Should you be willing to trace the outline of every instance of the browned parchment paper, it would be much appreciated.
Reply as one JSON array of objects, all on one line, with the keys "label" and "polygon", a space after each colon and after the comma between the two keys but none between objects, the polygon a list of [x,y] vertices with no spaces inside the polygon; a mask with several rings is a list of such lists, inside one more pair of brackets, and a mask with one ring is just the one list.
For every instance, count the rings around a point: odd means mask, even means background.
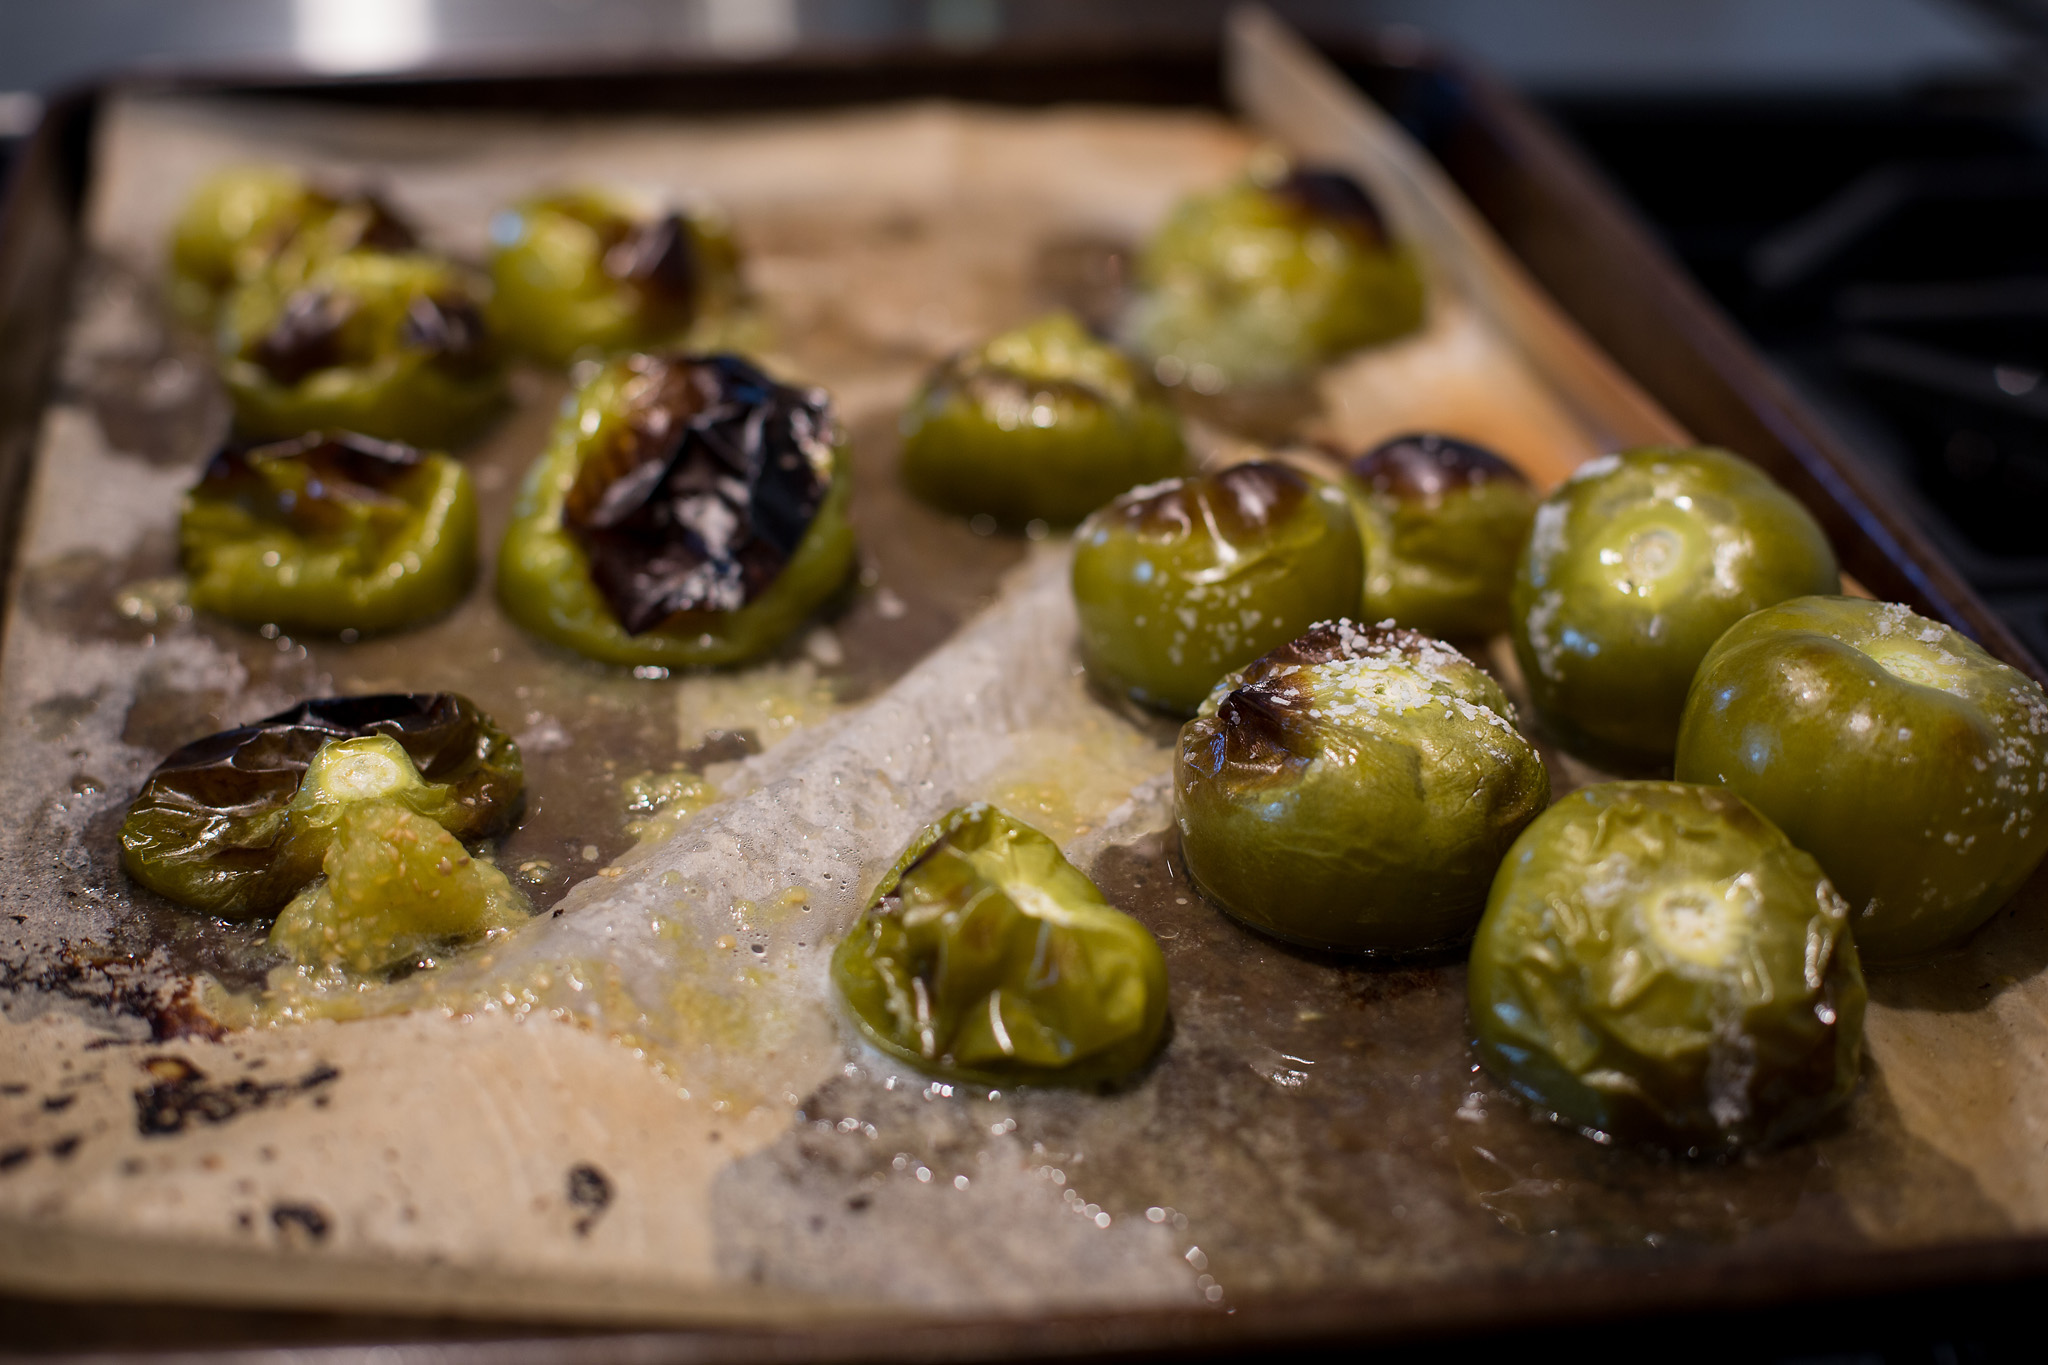
[{"label": "browned parchment paper", "polygon": [[[908,1308],[952,1312],[1232,1302],[1264,1292],[1648,1262],[1673,1266],[1798,1248],[1819,1253],[2038,1229],[2048,1220],[2039,878],[2015,909],[1950,961],[1874,982],[1870,1078],[1845,1122],[1808,1144],[1721,1167],[1606,1150],[1536,1123],[1471,1069],[1458,964],[1371,970],[1294,953],[1235,930],[1185,890],[1165,840],[1165,728],[1113,714],[1088,695],[1075,664],[1062,544],[982,538],[903,499],[891,476],[895,414],[935,358],[1045,307],[1048,244],[1141,237],[1181,195],[1236,175],[1260,135],[1360,172],[1428,255],[1434,301],[1424,334],[1338,366],[1320,381],[1315,429],[1353,444],[1421,424],[1488,439],[1547,481],[1610,445],[1679,433],[1537,293],[1427,160],[1275,25],[1248,17],[1232,40],[1243,126],[1198,114],[1079,109],[1023,113],[933,103],[780,119],[689,121],[397,115],[304,106],[124,98],[106,116],[91,209],[95,249],[45,428],[0,673],[0,967],[0,1284],[18,1291],[603,1319],[786,1321]],[[159,593],[177,501],[222,417],[198,348],[163,327],[150,296],[170,215],[209,169],[255,158],[378,183],[449,249],[479,253],[492,208],[544,185],[605,182],[719,205],[747,244],[775,365],[832,389],[852,435],[866,572],[854,598],[775,660],[733,675],[640,681],[548,655],[497,619],[487,591],[426,631],[352,646],[268,638],[185,618]],[[533,890],[548,913],[504,942],[306,1021],[262,1005],[250,943],[136,899],[112,865],[112,829],[142,773],[177,742],[320,690],[465,689],[521,734],[538,800],[500,861],[549,865]],[[994,799],[1049,829],[1168,949],[1176,1034],[1156,1067],[1111,1096],[937,1086],[853,1045],[830,1011],[824,957],[879,872],[923,821],[966,798]],[[471,456],[492,536],[564,390],[560,377],[521,373],[516,414]],[[722,798],[689,819],[628,836],[617,781],[688,759]],[[1204,431],[1214,459],[1244,453],[1244,438]],[[1559,790],[1595,776],[1554,757]],[[755,753],[704,740],[747,729]]]}]

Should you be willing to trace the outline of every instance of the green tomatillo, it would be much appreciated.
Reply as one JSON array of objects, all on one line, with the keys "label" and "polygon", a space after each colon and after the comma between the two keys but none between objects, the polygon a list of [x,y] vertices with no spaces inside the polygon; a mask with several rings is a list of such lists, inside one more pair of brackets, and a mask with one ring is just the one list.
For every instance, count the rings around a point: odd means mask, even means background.
[{"label": "green tomatillo", "polygon": [[1896,605],[1839,597],[1803,597],[1749,615],[1714,643],[1693,682],[1678,740],[1676,772],[1680,780],[1724,784],[1766,815],[1818,861],[1851,905],[1857,946],[1872,961],[1920,954],[1962,938],[2002,906],[2048,853],[2048,700],[2040,685],[1949,628]]},{"label": "green tomatillo", "polygon": [[1145,1064],[1162,1042],[1167,1014],[1167,978],[1161,949],[1145,926],[1109,905],[1092,882],[1066,860],[1052,839],[993,807],[979,803],[956,809],[925,830],[904,852],[832,959],[833,982],[861,1034],[882,1051],[930,1073],[990,1083],[1086,1083],[1117,1079]]},{"label": "green tomatillo", "polygon": [[1293,638],[1315,623],[1355,612],[1363,576],[1363,553],[1349,500],[1341,490],[1276,462],[1250,462],[1207,474],[1133,489],[1091,516],[1077,532],[1072,577],[1084,664],[1103,686],[1168,713],[1191,716],[1221,677]]},{"label": "green tomatillo", "polygon": [[707,213],[643,212],[620,198],[593,190],[540,195],[503,211],[493,218],[490,268],[494,289],[489,315],[493,329],[510,346],[554,364],[565,364],[579,356],[685,344],[698,320],[730,310],[742,296],[739,251],[725,225]]},{"label": "green tomatillo", "polygon": [[1708,1152],[1781,1140],[1807,1128],[1846,1101],[1859,1079],[1865,988],[1848,924],[1848,907],[1812,859],[1738,797],[1720,788],[1661,782],[1619,782],[1585,788],[1562,799],[1529,826],[1509,852],[1495,879],[1471,952],[1468,981],[1470,1015],[1481,1060],[1495,1076],[1558,1118],[1606,1137]]},{"label": "green tomatillo", "polygon": [[1792,597],[1839,590],[1839,568],[1824,535],[1808,511],[1754,466],[1722,449],[1657,447],[1605,455],[1582,466],[1540,506],[1516,573],[1511,606],[1515,652],[1542,722],[1568,747],[1592,759],[1628,766],[1663,763],[1673,751],[1688,687],[1701,660],[1721,633],[1752,611]]},{"label": "green tomatillo", "polygon": [[1138,294],[1128,317],[1127,333],[1137,351],[1155,358],[1159,376],[1209,393],[1225,387],[1286,382],[1345,352],[1413,332],[1422,323],[1424,290],[1416,259],[1409,247],[1394,240],[1373,197],[1347,173],[1325,168],[1297,168],[1268,176],[1254,175],[1215,193],[1183,201],[1144,249],[1137,264]]},{"label": "green tomatillo", "polygon": [[1362,612],[1367,621],[1389,619],[1430,635],[1463,639],[1482,638],[1507,630],[1514,573],[1538,503],[1528,479],[1513,465],[1483,446],[1434,433],[1415,433],[1390,439],[1347,463],[1349,484],[1357,504],[1366,554],[1366,573]]},{"label": "green tomatillo", "polygon": [[477,283],[461,267],[429,256],[356,249],[320,262],[294,281],[273,272],[241,285],[225,301],[218,339],[224,380],[233,399],[237,431],[250,438],[289,438],[316,429],[340,429],[435,448],[454,448],[477,436],[505,404],[502,368],[484,327]]},{"label": "green tomatillo", "polygon": [[446,612],[459,602],[475,576],[477,510],[469,475],[455,460],[352,434],[316,432],[300,439],[256,447],[228,446],[213,458],[201,480],[185,497],[180,522],[180,548],[192,605],[251,625],[274,624],[292,631],[369,633],[409,627]]},{"label": "green tomatillo", "polygon": [[167,293],[175,310],[192,323],[210,325],[223,299],[236,287],[274,272],[296,282],[318,262],[360,247],[389,252],[406,252],[418,245],[414,229],[374,194],[363,192],[335,192],[314,185],[292,170],[271,166],[245,166],[219,172],[196,189],[173,228]]},{"label": "green tomatillo", "polygon": [[1344,620],[1323,623],[1223,681],[1199,716],[1181,729],[1174,782],[1183,858],[1193,884],[1216,906],[1257,929],[1309,947],[1395,954],[1441,946],[1471,933],[1503,853],[1548,801],[1549,782],[1541,756],[1515,727],[1512,708],[1495,682],[1452,647],[1402,627],[1363,628]]},{"label": "green tomatillo", "polygon": [[1119,351],[1092,336],[1069,313],[1052,314],[944,361],[904,413],[902,470],[905,481],[922,500],[960,515],[985,514],[1014,527],[1035,520],[1069,526],[1128,488],[1180,473],[1186,458],[1176,414],[1150,376]]},{"label": "green tomatillo", "polygon": [[510,826],[518,816],[524,785],[521,757],[515,743],[468,700],[451,692],[335,698],[307,702],[262,721],[197,740],[163,759],[130,806],[120,832],[124,866],[134,880],[182,905],[231,919],[252,919],[275,909],[318,875],[335,830],[348,810],[365,801],[392,802],[444,828],[459,841],[486,838]]},{"label": "green tomatillo", "polygon": [[352,976],[373,977],[400,967],[431,965],[433,953],[517,926],[529,917],[529,903],[496,867],[477,859],[430,814],[422,814],[403,800],[370,798],[350,802],[340,810],[320,861],[321,878],[308,885],[279,913],[267,941],[301,967],[335,967]]},{"label": "green tomatillo", "polygon": [[610,361],[577,393],[523,485],[498,561],[498,596],[508,615],[534,634],[589,657],[615,664],[659,667],[734,664],[769,652],[845,584],[856,549],[848,513],[850,471],[826,393],[779,384],[741,356],[631,355]]}]

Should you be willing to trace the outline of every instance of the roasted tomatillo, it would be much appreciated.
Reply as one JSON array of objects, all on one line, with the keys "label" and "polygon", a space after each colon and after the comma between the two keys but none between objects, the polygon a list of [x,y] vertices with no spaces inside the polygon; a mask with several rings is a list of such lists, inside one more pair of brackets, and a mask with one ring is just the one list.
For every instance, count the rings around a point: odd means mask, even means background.
[{"label": "roasted tomatillo", "polygon": [[479,434],[505,403],[502,368],[485,330],[477,283],[461,267],[426,255],[355,250],[322,261],[296,280],[272,272],[241,285],[225,301],[219,335],[223,376],[234,402],[237,431],[248,438],[293,437],[315,429],[339,429],[436,448],[456,448]]},{"label": "roasted tomatillo", "polygon": [[1362,614],[1367,621],[1387,620],[1436,636],[1466,639],[1490,636],[1507,629],[1514,572],[1538,503],[1533,488],[1519,470],[1485,447],[1431,432],[1394,437],[1347,463],[1347,470],[1365,547],[1366,569]]},{"label": "roasted tomatillo", "polygon": [[296,281],[319,262],[359,247],[388,252],[410,251],[417,245],[415,230],[373,194],[363,192],[339,193],[316,187],[288,168],[253,166],[225,170],[203,183],[188,202],[173,229],[168,291],[173,308],[193,324],[210,325],[222,300],[234,287],[274,272]]},{"label": "roasted tomatillo", "polygon": [[200,482],[184,496],[179,542],[192,606],[250,624],[275,624],[293,632],[387,631],[414,625],[446,612],[459,602],[475,575],[477,508],[468,473],[447,457],[347,433],[314,433],[296,440],[255,447],[228,446],[213,458]]},{"label": "roasted tomatillo", "polygon": [[769,651],[842,586],[854,564],[854,539],[847,511],[851,481],[826,393],[781,385],[740,356],[635,355],[609,362],[578,392],[525,481],[498,559],[498,595],[508,615],[535,634],[595,659],[630,665],[685,666],[743,662]]},{"label": "roasted tomatillo", "polygon": [[921,834],[882,880],[866,910],[833,956],[833,981],[861,1033],[878,1048],[927,1072],[987,1082],[1097,1082],[1125,1075],[1147,1062],[1162,1041],[1167,1012],[1167,979],[1161,950],[1145,926],[1107,904],[1093,882],[1067,862],[1051,839],[993,807],[979,803],[954,810]]},{"label": "roasted tomatillo", "polygon": [[1805,1129],[1849,1098],[1859,1076],[1865,989],[1848,923],[1848,907],[1811,858],[1738,797],[1720,788],[1661,782],[1618,782],[1583,789],[1562,799],[1528,827],[1509,852],[1495,879],[1471,952],[1468,981],[1470,1015],[1482,1061],[1496,1077],[1571,1124],[1616,1138],[1708,1151],[1778,1141]]},{"label": "roasted tomatillo", "polygon": [[1857,945],[1870,960],[1917,955],[1958,939],[1988,919],[2030,875],[2048,849],[2048,701],[2040,685],[1949,628],[1899,606],[1839,597],[1805,597],[1756,612],[1728,630],[1709,651],[1692,685],[1678,741],[1676,771],[1680,780],[1725,784],[1778,824],[1798,846],[1815,856],[1852,907]]},{"label": "roasted tomatillo", "polygon": [[450,693],[334,698],[308,702],[257,723],[203,738],[171,754],[153,771],[129,809],[121,831],[124,867],[136,881],[180,904],[232,919],[254,918],[278,907],[318,874],[334,829],[347,808],[366,800],[390,801],[438,823],[458,839],[478,839],[501,832],[516,819],[523,791],[523,769],[516,744],[466,698]]},{"label": "roasted tomatillo", "polygon": [[1700,661],[1721,633],[1750,612],[1791,597],[1838,591],[1840,572],[1823,533],[1805,509],[1752,464],[1714,448],[1643,448],[1601,457],[1584,465],[1540,506],[1516,575],[1511,605],[1515,651],[1542,720],[1568,747],[1597,760],[1633,765],[1666,762],[1672,753],[1688,687]]},{"label": "roasted tomatillo", "polygon": [[1357,609],[1364,558],[1346,494],[1281,464],[1257,462],[1132,490],[1091,516],[1077,532],[1072,576],[1084,663],[1103,686],[1170,713],[1191,715],[1220,678],[1322,621],[1348,615]]},{"label": "roasted tomatillo", "polygon": [[322,877],[308,885],[277,915],[268,942],[302,967],[335,967],[353,976],[374,976],[402,966],[431,966],[433,953],[521,924],[531,912],[526,901],[497,868],[472,856],[432,815],[419,813],[403,800],[367,799],[348,803],[339,813],[320,862]]},{"label": "roasted tomatillo", "polygon": [[1179,473],[1186,459],[1177,417],[1150,376],[1116,349],[1090,336],[1070,314],[1055,313],[946,360],[933,373],[904,416],[903,476],[914,493],[934,506],[963,515],[985,514],[1014,527],[1035,520],[1071,525],[1128,488]]},{"label": "roasted tomatillo", "polygon": [[706,214],[644,213],[612,195],[585,190],[539,196],[499,213],[493,220],[491,325],[508,345],[554,364],[565,364],[578,356],[684,344],[698,319],[733,308],[741,294],[738,248],[723,223]]},{"label": "roasted tomatillo", "polygon": [[1227,385],[1264,385],[1292,379],[1346,351],[1398,337],[1422,325],[1424,287],[1413,251],[1393,239],[1375,201],[1350,175],[1332,169],[1298,168],[1269,176],[1257,174],[1218,192],[1183,201],[1144,249],[1136,266],[1139,291],[1126,329],[1137,350],[1158,360],[1160,375],[1206,390]]},{"label": "roasted tomatillo", "polygon": [[1440,946],[1472,931],[1501,855],[1548,801],[1548,777],[1539,753],[1515,728],[1512,708],[1493,680],[1454,649],[1413,630],[1323,623],[1222,682],[1200,715],[1182,728],[1175,774],[1175,807],[1188,874],[1207,900],[1256,929],[1305,945],[1342,951],[1401,952]]}]

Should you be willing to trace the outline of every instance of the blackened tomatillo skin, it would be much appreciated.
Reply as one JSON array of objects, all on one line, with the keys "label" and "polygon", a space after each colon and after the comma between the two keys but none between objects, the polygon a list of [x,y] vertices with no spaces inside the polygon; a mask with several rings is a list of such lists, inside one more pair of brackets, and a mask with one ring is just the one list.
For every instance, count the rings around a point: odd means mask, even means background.
[{"label": "blackened tomatillo skin", "polygon": [[1222,682],[1201,714],[1182,728],[1175,774],[1175,807],[1189,876],[1209,901],[1256,929],[1308,946],[1341,951],[1406,952],[1447,944],[1472,931],[1503,853],[1548,801],[1549,781],[1540,754],[1515,728],[1512,708],[1493,680],[1450,646],[1409,629],[1360,627],[1344,620],[1322,623]]},{"label": "blackened tomatillo skin", "polygon": [[335,698],[307,702],[253,724],[203,738],[171,754],[154,770],[127,812],[121,833],[124,866],[133,879],[181,904],[231,919],[253,918],[276,908],[318,874],[338,812],[357,800],[392,799],[433,820],[459,840],[496,835],[515,821],[523,793],[523,767],[516,744],[469,700],[451,692]]},{"label": "blackened tomatillo skin", "polygon": [[1057,312],[948,359],[932,374],[904,417],[903,475],[913,492],[935,506],[962,515],[986,514],[1015,527],[1035,519],[1062,525],[1073,524],[1123,490],[1179,473],[1186,460],[1177,417],[1156,384],[1126,356],[1092,336],[1069,314]]},{"label": "blackened tomatillo skin", "polygon": [[1896,605],[1839,597],[1805,597],[1749,615],[1715,642],[1694,678],[1678,740],[1676,774],[1681,780],[1722,784],[1746,799],[1817,860],[1851,905],[1858,948],[1870,960],[1909,957],[1955,942],[1988,919],[2026,881],[2048,850],[2048,701],[2040,685],[1949,628]]},{"label": "blackened tomatillo skin", "polygon": [[1159,946],[1145,926],[1109,905],[1092,882],[1066,861],[1050,838],[993,807],[979,803],[955,809],[921,834],[882,880],[866,910],[833,956],[833,981],[861,1034],[881,1050],[927,1072],[989,1083],[1093,1083],[1122,1077],[1147,1062],[1163,1040],[1167,1007],[1167,974]]},{"label": "blackened tomatillo skin", "polygon": [[1497,874],[1472,950],[1468,980],[1470,1014],[1481,1059],[1495,1076],[1567,1122],[1613,1138],[1709,1151],[1780,1141],[1806,1129],[1847,1100],[1858,1081],[1866,994],[1844,903],[1813,860],[1738,797],[1722,789],[1661,782],[1621,782],[1586,788],[1560,800],[1522,833]]},{"label": "blackened tomatillo skin", "polygon": [[826,394],[778,384],[739,356],[630,355],[611,361],[580,391],[524,485],[499,558],[498,595],[508,614],[533,633],[596,659],[619,664],[681,666],[742,662],[770,650],[843,584],[854,562],[854,541],[846,510],[851,483]]},{"label": "blackened tomatillo skin", "polygon": [[1193,713],[1221,677],[1301,633],[1316,621],[1344,616],[1357,608],[1364,559],[1354,517],[1344,492],[1277,463],[1255,462],[1132,490],[1094,514],[1078,529],[1072,576],[1084,663],[1101,684],[1151,707],[1185,716]]},{"label": "blackened tomatillo skin", "polygon": [[1538,498],[1525,476],[1511,464],[1483,446],[1430,432],[1395,437],[1350,461],[1347,467],[1366,550],[1366,577],[1362,610],[1365,620],[1389,619],[1431,635],[1464,638],[1484,637],[1506,630],[1515,568],[1535,513]]},{"label": "blackened tomatillo skin", "polygon": [[413,227],[373,193],[325,189],[282,167],[249,166],[222,171],[200,186],[189,200],[173,230],[168,294],[175,310],[193,324],[210,324],[222,300],[235,286],[274,272],[297,280],[319,262],[359,247],[388,252],[411,251],[418,243]]},{"label": "blackened tomatillo skin", "polygon": [[1205,371],[1223,384],[1260,385],[1287,381],[1351,349],[1396,338],[1421,326],[1424,285],[1411,249],[1393,240],[1371,195],[1343,171],[1299,167],[1264,182],[1256,177],[1181,204],[1143,251],[1136,270],[1140,292],[1126,328],[1136,350],[1163,361],[1201,387]]},{"label": "blackened tomatillo skin", "polygon": [[348,433],[316,433],[295,440],[254,447],[229,446],[216,455],[198,484],[184,496],[179,545],[193,606],[253,625],[273,623],[293,631],[386,631],[417,624],[452,609],[475,577],[477,507],[468,473],[448,457]]},{"label": "blackened tomatillo skin", "polygon": [[579,355],[682,345],[698,318],[734,306],[741,294],[739,251],[725,226],[707,215],[670,212],[643,214],[607,194],[587,190],[545,195],[509,208],[493,219],[491,322],[508,345],[554,364],[565,364]]},{"label": "blackened tomatillo skin", "polygon": [[1512,631],[1516,653],[1542,721],[1569,747],[1588,757],[1623,764],[1656,764],[1670,759],[1692,674],[1720,634],[1752,611],[1792,597],[1839,591],[1839,567],[1822,531],[1802,506],[1749,462],[1714,448],[1644,448],[1603,456],[1582,466],[1540,506],[1517,571],[1512,598]]},{"label": "blackened tomatillo skin", "polygon": [[502,365],[485,327],[478,285],[461,267],[429,256],[362,249],[339,254],[316,264],[297,279],[275,271],[240,285],[225,302],[219,336],[223,377],[234,401],[237,431],[247,438],[288,438],[316,429],[341,429],[433,448],[456,448],[479,434],[505,405]]}]

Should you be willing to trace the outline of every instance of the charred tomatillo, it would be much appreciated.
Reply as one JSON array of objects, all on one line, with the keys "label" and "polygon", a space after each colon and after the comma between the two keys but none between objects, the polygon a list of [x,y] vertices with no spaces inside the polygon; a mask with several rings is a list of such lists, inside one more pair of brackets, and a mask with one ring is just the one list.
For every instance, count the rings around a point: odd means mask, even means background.
[{"label": "charred tomatillo", "polygon": [[1068,313],[1054,313],[946,360],[932,374],[905,414],[902,468],[905,481],[921,499],[959,515],[985,514],[1014,527],[1038,519],[1056,525],[1071,525],[1127,489],[1181,472],[1186,458],[1177,416],[1149,375],[1120,351],[1093,337]]},{"label": "charred tomatillo", "polygon": [[1341,951],[1404,952],[1443,945],[1472,931],[1501,855],[1548,801],[1549,781],[1540,754],[1516,729],[1512,708],[1496,683],[1455,649],[1413,630],[1325,622],[1226,679],[1180,735],[1174,805],[1188,874],[1207,899],[1255,928],[1304,945]]},{"label": "charred tomatillo", "polygon": [[1254,462],[1132,490],[1092,515],[1077,532],[1072,576],[1084,663],[1102,685],[1152,707],[1184,716],[1192,714],[1220,678],[1322,621],[1344,616],[1357,609],[1364,559],[1353,514],[1343,491],[1278,463]]}]

